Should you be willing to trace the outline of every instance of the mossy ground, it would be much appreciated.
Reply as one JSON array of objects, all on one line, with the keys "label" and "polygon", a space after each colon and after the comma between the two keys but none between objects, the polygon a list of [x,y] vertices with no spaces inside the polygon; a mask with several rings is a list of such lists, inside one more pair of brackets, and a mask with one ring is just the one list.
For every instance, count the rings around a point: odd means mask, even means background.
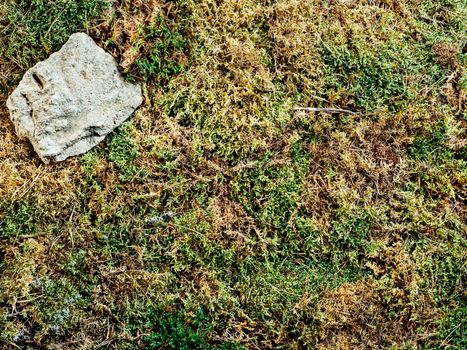
[{"label": "mossy ground", "polygon": [[[466,43],[467,4],[461,0],[410,1],[226,0],[82,0],[0,0],[0,348],[11,349],[465,349],[466,298],[467,140],[467,60]],[[86,31],[117,59],[127,77],[142,83],[145,96],[143,108],[91,152],[59,164],[43,166],[26,140],[17,139],[4,102],[26,70],[62,45],[74,31]],[[356,114],[296,111],[296,107],[347,109]]]}]

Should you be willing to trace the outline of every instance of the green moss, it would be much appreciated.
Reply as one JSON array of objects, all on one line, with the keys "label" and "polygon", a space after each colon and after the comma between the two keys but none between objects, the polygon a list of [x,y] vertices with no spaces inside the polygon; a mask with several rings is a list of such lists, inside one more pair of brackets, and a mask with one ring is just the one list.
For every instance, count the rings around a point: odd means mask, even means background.
[{"label": "green moss", "polygon": [[148,25],[139,28],[141,40],[133,43],[135,50],[144,52],[136,63],[140,73],[146,81],[156,79],[161,84],[166,83],[171,76],[181,73],[184,69],[184,65],[176,59],[176,55],[182,54],[187,48],[188,43],[185,37],[180,33],[178,28],[171,28],[166,22],[165,17],[159,16]]},{"label": "green moss", "polygon": [[439,326],[437,340],[426,341],[425,349],[434,349],[438,350],[443,349],[461,350],[467,348],[467,335],[465,334],[467,318],[467,307],[465,300],[461,300],[454,308],[448,310],[446,316],[439,321],[438,328]]},{"label": "green moss", "polygon": [[66,279],[46,278],[36,277],[30,284],[31,291],[36,297],[22,307],[21,312],[25,320],[22,326],[10,340],[22,345],[25,345],[32,340],[40,342],[44,339],[58,339],[69,334],[70,330],[77,326],[83,311],[88,306],[88,298],[84,296]]},{"label": "green moss", "polygon": [[450,125],[445,120],[441,120],[428,126],[430,134],[422,136],[418,136],[408,148],[409,155],[415,159],[419,160],[430,161],[439,164],[443,162],[459,160],[467,162],[467,158],[465,156],[465,148],[461,148],[457,151],[450,148],[447,142],[449,137],[448,133]]},{"label": "green moss", "polygon": [[84,276],[88,270],[89,266],[87,262],[87,253],[84,249],[80,249],[71,252],[69,257],[62,267],[64,271],[68,274],[72,276]]},{"label": "green moss", "polygon": [[16,239],[22,236],[34,236],[40,232],[40,223],[42,222],[40,213],[33,199],[22,199],[11,202],[4,201],[0,205],[0,211],[3,215],[0,218],[0,239]]},{"label": "green moss", "polygon": [[[18,1],[7,0],[4,5],[6,14],[0,21],[0,27],[3,27],[0,49],[0,54],[5,58],[15,62],[23,72],[30,67],[37,61],[43,59],[64,44],[70,35],[75,32],[84,30],[89,27],[90,22],[110,6],[110,2],[106,0],[88,0],[80,1],[54,0],[50,1],[46,0]],[[16,75],[10,81],[12,87],[20,76]]]},{"label": "green moss", "polygon": [[159,349],[162,347],[169,349],[186,350],[236,350],[246,349],[242,346],[232,342],[226,342],[218,344],[212,344],[208,341],[207,336],[210,330],[210,320],[207,312],[204,308],[200,308],[190,315],[185,312],[179,311],[169,311],[162,309],[153,309],[148,314],[148,321],[147,326],[151,327],[152,334],[145,337],[145,341],[148,345],[148,349]]},{"label": "green moss", "polygon": [[371,224],[369,217],[366,213],[353,213],[345,211],[347,212],[337,212],[335,218],[332,222],[332,226],[329,235],[329,247],[326,249],[332,260],[337,266],[345,266],[349,263],[355,267],[359,267],[359,261],[365,256],[366,248],[369,244]]},{"label": "green moss", "polygon": [[407,100],[409,93],[406,89],[404,83],[404,74],[401,65],[399,53],[387,51],[375,53],[354,53],[346,48],[329,48],[325,47],[322,56],[328,71],[328,89],[337,91],[344,90],[348,97],[353,99],[356,107],[365,111],[371,111],[379,107],[386,106],[393,110],[403,101]]},{"label": "green moss", "polygon": [[299,175],[292,166],[267,166],[268,159],[266,158],[253,169],[242,172],[235,180],[233,184],[233,193],[236,199],[244,205],[246,211],[257,219],[260,228],[268,232],[281,231],[288,232],[288,224],[293,212],[297,209],[301,183]]},{"label": "green moss", "polygon": [[147,175],[145,171],[133,163],[140,155],[139,149],[133,138],[132,133],[134,129],[131,122],[127,122],[109,135],[107,143],[107,152],[108,159],[115,163],[119,170],[119,178],[124,182],[132,181],[143,178]]}]

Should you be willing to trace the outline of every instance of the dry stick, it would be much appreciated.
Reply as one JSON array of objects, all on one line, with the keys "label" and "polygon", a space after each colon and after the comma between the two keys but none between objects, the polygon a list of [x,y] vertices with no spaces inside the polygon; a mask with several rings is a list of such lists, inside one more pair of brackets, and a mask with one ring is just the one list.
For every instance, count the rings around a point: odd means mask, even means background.
[{"label": "dry stick", "polygon": [[[26,182],[17,189],[15,191],[12,196],[11,195],[12,200],[18,200],[22,198],[31,190],[35,183],[39,178],[40,176],[44,174],[43,170],[42,165],[40,165],[38,174],[36,175],[34,179],[26,181]],[[30,186],[24,191],[16,198],[15,197],[18,193],[24,189],[28,184]]]},{"label": "dry stick", "polygon": [[301,107],[297,107],[293,109],[297,111],[304,110],[302,111],[318,112],[337,113],[346,113],[354,115],[358,114],[354,112],[349,110],[333,108],[319,108]]}]

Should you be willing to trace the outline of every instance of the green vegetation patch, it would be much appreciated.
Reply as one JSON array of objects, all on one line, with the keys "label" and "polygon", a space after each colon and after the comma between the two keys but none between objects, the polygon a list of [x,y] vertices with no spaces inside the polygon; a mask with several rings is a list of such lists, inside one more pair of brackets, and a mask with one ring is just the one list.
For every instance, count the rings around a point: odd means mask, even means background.
[{"label": "green vegetation patch", "polygon": [[52,0],[13,1],[7,0],[0,7],[2,14],[0,22],[2,29],[0,53],[3,59],[9,60],[17,67],[14,74],[9,81],[1,81],[2,89],[5,88],[4,84],[14,85],[20,74],[40,60],[55,51],[64,44],[70,35],[75,32],[84,30],[89,27],[92,20],[109,8],[110,2],[106,0],[86,0],[82,1]]},{"label": "green vegetation patch", "polygon": [[188,43],[185,37],[175,29],[169,28],[164,17],[158,16],[155,20],[148,25],[140,28],[139,33],[143,41],[134,43],[136,50],[143,51],[142,57],[137,60],[136,64],[142,76],[146,80],[156,77],[161,84],[167,83],[168,79],[172,76],[182,72],[184,68],[184,66],[180,59],[187,47]]},{"label": "green vegetation patch", "polygon": [[162,309],[155,309],[149,312],[147,326],[149,326],[153,333],[145,337],[145,341],[148,345],[148,349],[157,349],[164,348],[178,350],[203,350],[241,350],[246,348],[232,342],[224,342],[217,345],[209,343],[206,336],[210,330],[210,320],[205,308],[200,308],[195,311],[187,314],[181,311],[169,311]]}]

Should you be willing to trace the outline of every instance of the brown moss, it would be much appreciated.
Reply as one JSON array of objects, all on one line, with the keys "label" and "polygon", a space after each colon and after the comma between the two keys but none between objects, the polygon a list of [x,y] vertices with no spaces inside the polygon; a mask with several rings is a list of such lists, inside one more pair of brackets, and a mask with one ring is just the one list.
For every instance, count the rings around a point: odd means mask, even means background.
[{"label": "brown moss", "polygon": [[455,67],[459,64],[458,61],[458,57],[457,57],[460,52],[459,48],[456,44],[452,43],[445,42],[441,42],[436,44],[432,48],[432,52],[438,57],[439,61],[443,66],[448,67]]},{"label": "brown moss", "polygon": [[392,290],[389,299],[378,282],[370,279],[349,284],[345,284],[338,289],[327,293],[322,298],[319,309],[323,319],[319,334],[320,340],[317,349],[377,349],[393,347],[397,348],[416,347],[421,340],[429,336],[434,329],[433,323],[424,324],[425,333],[419,334],[417,329],[418,313],[424,314],[422,320],[430,322],[437,313],[432,301],[423,296],[419,296],[417,306],[410,310],[408,314],[395,313],[388,317],[388,307],[392,308],[393,298],[397,299],[406,297],[405,292],[397,289]]},{"label": "brown moss", "polygon": [[322,29],[316,20],[320,15],[319,1],[310,1],[306,2],[294,0],[296,1],[278,1],[272,7],[272,13],[268,24],[269,26],[268,35],[271,40],[271,49],[276,77],[284,81],[287,93],[292,94],[298,91],[312,98],[317,95],[322,87],[323,68],[319,50],[320,42],[320,37]]}]

